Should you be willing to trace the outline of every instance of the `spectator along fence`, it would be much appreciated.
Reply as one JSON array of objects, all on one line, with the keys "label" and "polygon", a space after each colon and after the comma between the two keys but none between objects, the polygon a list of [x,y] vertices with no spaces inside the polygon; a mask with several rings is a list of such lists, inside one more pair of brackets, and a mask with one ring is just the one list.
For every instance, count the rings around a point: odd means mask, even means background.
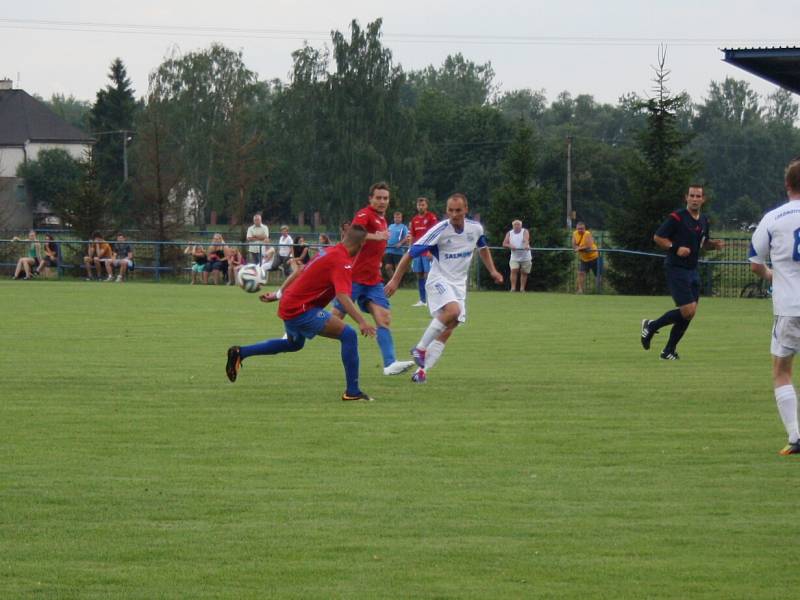
[{"label": "spectator along fence", "polygon": [[[742,295],[757,296],[766,295],[767,287],[762,285],[750,271],[747,255],[750,240],[741,238],[723,238],[727,244],[723,251],[708,253],[700,261],[699,268],[703,287],[702,294],[706,296],[737,297]],[[139,281],[154,281],[189,282],[192,258],[183,251],[192,241],[159,242],[128,239],[127,243],[133,248],[135,265],[132,277]],[[586,292],[591,293],[616,294],[605,276],[613,266],[613,255],[625,254],[639,257],[647,269],[661,269],[663,254],[604,247],[600,238],[599,274],[593,285],[591,273],[587,277]],[[59,278],[81,278],[85,276],[83,261],[89,240],[56,239],[59,260],[56,271]],[[574,291],[579,261],[571,247],[533,247],[533,269],[528,279],[534,283],[537,275],[537,262],[548,253],[568,253],[570,258],[562,281],[546,291],[569,293]],[[11,235],[0,237],[0,272],[12,276],[18,258],[26,255],[29,242],[23,238],[24,233],[18,232],[21,241],[12,241]],[[508,250],[494,246],[497,268],[508,278]],[[469,284],[474,288],[481,288],[481,260],[474,259]],[[245,257],[250,242],[225,242],[228,247],[239,249]],[[313,254],[319,249],[319,244],[307,243]],[[755,288],[766,293],[747,294]],[[210,243],[204,233],[202,242],[204,246]],[[277,250],[280,246],[273,242],[272,247]],[[107,242],[113,245],[115,239],[108,239]]]}]

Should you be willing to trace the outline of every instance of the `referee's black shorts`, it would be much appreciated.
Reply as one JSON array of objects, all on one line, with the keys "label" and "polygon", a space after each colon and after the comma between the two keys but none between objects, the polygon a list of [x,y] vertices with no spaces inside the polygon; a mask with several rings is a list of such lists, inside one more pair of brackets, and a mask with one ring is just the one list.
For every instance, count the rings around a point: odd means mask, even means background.
[{"label": "referee's black shorts", "polygon": [[675,303],[678,307],[689,304],[699,301],[700,278],[697,269],[688,269],[680,267],[670,266],[665,266],[667,284],[671,295]]}]

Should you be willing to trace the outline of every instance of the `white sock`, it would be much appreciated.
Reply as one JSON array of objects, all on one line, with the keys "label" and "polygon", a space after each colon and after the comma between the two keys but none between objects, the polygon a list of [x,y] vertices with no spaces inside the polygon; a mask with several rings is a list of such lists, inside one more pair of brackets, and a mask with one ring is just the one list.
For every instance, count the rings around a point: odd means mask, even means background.
[{"label": "white sock", "polygon": [[797,400],[797,396],[794,388],[792,384],[779,387],[774,390],[777,405],[780,416],[785,428],[789,439],[789,443],[796,443],[800,437],[800,433],[798,429]]},{"label": "white sock", "polygon": [[423,349],[427,349],[430,344],[442,333],[446,330],[446,326],[437,318],[433,318],[431,322],[423,334],[417,345],[418,348]]},{"label": "white sock", "polygon": [[438,340],[431,342],[427,349],[425,359],[425,369],[427,370],[433,367],[437,363],[443,352],[446,345]]}]

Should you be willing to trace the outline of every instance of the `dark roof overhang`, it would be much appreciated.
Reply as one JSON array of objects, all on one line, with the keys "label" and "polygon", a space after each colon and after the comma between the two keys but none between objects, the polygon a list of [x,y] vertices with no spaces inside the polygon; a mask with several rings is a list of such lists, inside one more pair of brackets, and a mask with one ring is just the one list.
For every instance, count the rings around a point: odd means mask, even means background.
[{"label": "dark roof overhang", "polygon": [[725,55],[723,60],[792,92],[800,95],[800,47],[781,47],[779,48],[756,48],[722,49]]}]

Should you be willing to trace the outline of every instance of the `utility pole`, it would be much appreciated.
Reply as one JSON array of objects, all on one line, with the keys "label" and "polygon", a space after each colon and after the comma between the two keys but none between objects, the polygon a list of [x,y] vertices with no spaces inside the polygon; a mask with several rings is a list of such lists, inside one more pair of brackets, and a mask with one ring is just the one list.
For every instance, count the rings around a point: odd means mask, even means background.
[{"label": "utility pole", "polygon": [[572,141],[572,136],[566,136],[567,145],[566,186],[566,225],[568,230],[571,230],[572,226],[572,188],[571,165]]},{"label": "utility pole", "polygon": [[128,130],[122,130],[123,144],[123,182],[126,182],[128,178],[128,163],[127,154]]}]

